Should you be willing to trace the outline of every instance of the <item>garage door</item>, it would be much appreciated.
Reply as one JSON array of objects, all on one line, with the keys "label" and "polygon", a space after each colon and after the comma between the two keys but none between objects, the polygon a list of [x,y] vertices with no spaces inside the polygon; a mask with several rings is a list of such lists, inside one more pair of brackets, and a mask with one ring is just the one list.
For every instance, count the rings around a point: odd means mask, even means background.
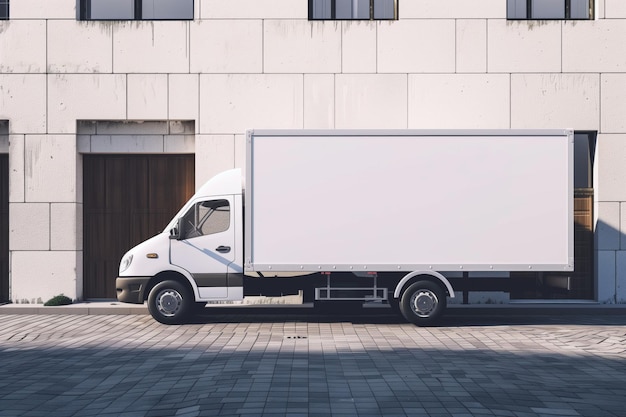
[{"label": "garage door", "polygon": [[8,300],[9,296],[9,211],[8,196],[9,198],[8,187],[9,181],[8,154],[0,154],[0,302]]},{"label": "garage door", "polygon": [[144,240],[160,232],[173,216],[194,192],[194,176],[195,168],[194,155],[84,155],[83,165],[84,173],[84,276],[84,294],[86,299],[108,299],[116,297],[115,282],[121,257],[127,250]]}]

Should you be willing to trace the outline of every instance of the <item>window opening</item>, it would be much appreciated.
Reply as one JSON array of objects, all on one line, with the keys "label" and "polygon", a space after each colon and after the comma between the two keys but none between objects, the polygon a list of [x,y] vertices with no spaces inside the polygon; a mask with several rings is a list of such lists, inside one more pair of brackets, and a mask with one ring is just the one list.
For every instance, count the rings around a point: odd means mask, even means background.
[{"label": "window opening", "polygon": [[79,20],[193,20],[193,0],[78,0]]},{"label": "window opening", "polygon": [[9,18],[9,0],[0,0],[0,20],[8,20]]},{"label": "window opening", "polygon": [[595,155],[595,149],[597,134],[595,131],[575,131],[574,138],[574,187],[578,189],[585,188],[593,188],[593,163]]},{"label": "window opening", "polygon": [[512,20],[588,20],[593,19],[594,0],[507,0],[507,19]]},{"label": "window opening", "polygon": [[182,233],[183,239],[188,239],[196,237],[219,233],[228,230],[230,225],[230,210],[228,200],[215,200],[213,201],[206,201],[195,204],[183,217],[183,229]]},{"label": "window opening", "polygon": [[309,20],[398,20],[398,0],[309,0]]}]

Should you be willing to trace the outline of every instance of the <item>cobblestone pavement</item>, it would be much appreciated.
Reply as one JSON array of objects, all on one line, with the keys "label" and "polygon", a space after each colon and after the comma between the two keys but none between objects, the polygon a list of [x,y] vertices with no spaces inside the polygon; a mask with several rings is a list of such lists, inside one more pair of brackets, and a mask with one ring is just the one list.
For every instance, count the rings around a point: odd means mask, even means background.
[{"label": "cobblestone pavement", "polygon": [[66,315],[0,315],[0,416],[414,416],[626,416],[626,315],[609,315],[524,317],[460,316],[447,318],[437,327],[421,328],[406,324],[387,313],[332,317],[287,310],[249,310],[228,312],[214,311],[185,326],[164,326],[143,315],[112,316]]}]

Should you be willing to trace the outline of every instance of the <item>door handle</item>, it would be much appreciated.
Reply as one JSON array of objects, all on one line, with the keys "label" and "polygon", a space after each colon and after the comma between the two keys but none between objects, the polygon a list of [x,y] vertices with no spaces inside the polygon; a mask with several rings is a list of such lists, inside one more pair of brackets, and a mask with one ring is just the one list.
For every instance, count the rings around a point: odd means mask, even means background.
[{"label": "door handle", "polygon": [[222,253],[226,253],[230,252],[231,248],[230,246],[220,246],[216,248],[216,251]]}]

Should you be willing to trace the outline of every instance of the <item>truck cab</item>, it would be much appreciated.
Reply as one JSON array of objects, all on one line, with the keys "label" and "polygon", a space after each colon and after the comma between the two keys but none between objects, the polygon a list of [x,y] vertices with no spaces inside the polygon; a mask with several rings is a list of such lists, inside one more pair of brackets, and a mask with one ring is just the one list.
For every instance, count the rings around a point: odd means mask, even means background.
[{"label": "truck cab", "polygon": [[203,305],[208,301],[222,300],[227,301],[243,299],[243,206],[241,169],[234,169],[217,175],[200,188],[170,222],[161,233],[129,250],[122,259],[116,285],[118,301],[140,304],[147,300],[151,314],[158,320],[165,323],[178,322],[191,311],[194,304]]}]

